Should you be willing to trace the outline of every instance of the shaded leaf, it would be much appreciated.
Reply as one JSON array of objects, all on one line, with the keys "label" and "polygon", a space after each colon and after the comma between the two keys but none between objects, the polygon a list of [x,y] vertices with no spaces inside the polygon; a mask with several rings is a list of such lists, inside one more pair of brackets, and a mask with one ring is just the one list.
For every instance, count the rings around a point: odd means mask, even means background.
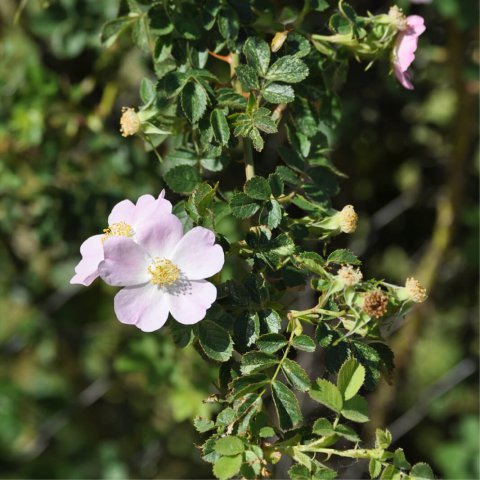
[{"label": "shaded leaf", "polygon": [[332,383],[325,379],[317,379],[314,383],[309,393],[312,399],[320,403],[337,412],[342,411],[343,401],[341,393],[336,386]]},{"label": "shaded leaf", "polygon": [[303,368],[296,362],[287,358],[283,362],[282,369],[286,377],[295,388],[303,392],[307,391],[310,387],[311,383],[309,377]]},{"label": "shaded leaf", "polygon": [[196,123],[202,117],[205,112],[207,104],[207,94],[203,86],[196,82],[189,82],[183,89],[181,95],[181,102],[183,111],[191,123]]},{"label": "shaded leaf", "polygon": [[215,360],[223,362],[227,361],[231,357],[233,350],[233,342],[229,334],[225,329],[214,322],[209,320],[204,320],[199,323],[199,338],[200,344],[206,355]]},{"label": "shaded leaf", "polygon": [[285,385],[276,379],[272,385],[272,395],[279,420],[280,428],[283,430],[290,430],[299,424],[303,418],[298,401],[294,393]]},{"label": "shaded leaf", "polygon": [[365,369],[358,361],[353,358],[351,358],[344,362],[340,370],[338,376],[337,385],[345,400],[349,400],[357,394],[364,382],[365,378]]}]

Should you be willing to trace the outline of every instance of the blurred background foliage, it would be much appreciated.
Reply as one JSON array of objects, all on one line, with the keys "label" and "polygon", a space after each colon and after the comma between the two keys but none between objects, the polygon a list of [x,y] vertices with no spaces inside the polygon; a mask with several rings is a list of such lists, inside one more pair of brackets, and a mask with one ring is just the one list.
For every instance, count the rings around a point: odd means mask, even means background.
[{"label": "blurred background foliage", "polygon": [[[85,238],[101,230],[110,208],[119,200],[161,190],[158,161],[138,139],[123,139],[117,130],[121,107],[137,105],[139,81],[149,74],[150,66],[126,36],[107,49],[100,46],[99,31],[104,22],[116,16],[117,0],[1,0],[0,13],[0,478],[208,478],[210,466],[202,464],[194,444],[197,436],[190,422],[195,415],[208,415],[209,405],[201,402],[211,392],[215,371],[191,348],[178,352],[167,330],[148,335],[117,323],[112,308],[113,290],[99,283],[85,290],[68,284],[79,255],[78,247]],[[346,175],[336,207],[352,203],[361,216],[360,228],[347,245],[363,258],[365,274],[401,283],[412,273],[428,286],[431,298],[403,321],[389,339],[398,359],[394,385],[384,385],[370,397],[373,422],[363,434],[368,439],[376,425],[388,425],[409,459],[429,461],[441,479],[479,478],[478,366],[478,100],[479,88],[478,3],[474,0],[434,0],[431,5],[411,5],[406,1],[398,3],[408,11],[426,16],[427,32],[421,38],[415,66],[415,92],[403,91],[381,65],[363,73],[363,65],[353,64],[342,92],[343,119],[333,160]],[[389,2],[355,1],[357,11],[388,9]],[[354,463],[341,478],[361,478],[362,466]],[[267,147],[264,160],[276,153]]]}]

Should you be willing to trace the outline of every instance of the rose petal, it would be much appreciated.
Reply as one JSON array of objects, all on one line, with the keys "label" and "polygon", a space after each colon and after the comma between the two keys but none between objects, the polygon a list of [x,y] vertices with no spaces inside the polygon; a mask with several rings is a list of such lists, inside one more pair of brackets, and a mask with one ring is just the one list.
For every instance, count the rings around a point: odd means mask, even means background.
[{"label": "rose petal", "polygon": [[152,220],[164,215],[171,213],[172,209],[171,203],[163,198],[161,193],[158,199],[155,199],[150,195],[143,195],[138,200],[135,209],[134,228],[136,231],[142,227],[146,222],[151,222]]},{"label": "rose petal", "polygon": [[395,75],[397,79],[403,87],[409,90],[414,90],[414,87],[410,79],[410,75],[409,72],[403,72],[397,68],[396,67],[394,68],[395,74]]},{"label": "rose petal", "polygon": [[98,270],[99,264],[104,260],[103,250],[103,246],[101,241],[102,235],[96,235],[89,238],[83,242],[80,248],[80,253],[82,254],[82,258],[75,268],[75,274],[70,281],[71,284],[81,284],[88,287],[99,275]]},{"label": "rose petal", "polygon": [[215,245],[215,236],[213,232],[203,227],[195,227],[185,234],[178,243],[173,253],[171,259],[181,270],[186,277],[191,280],[198,280],[210,277],[220,271],[224,263],[224,253],[220,245]]},{"label": "rose petal", "polygon": [[423,17],[416,15],[412,15],[407,17],[407,22],[409,29],[410,32],[414,35],[418,37],[420,35],[426,30],[425,22]]},{"label": "rose petal", "polygon": [[154,286],[150,283],[142,285],[124,288],[117,293],[114,299],[114,309],[119,321],[126,324],[132,324],[145,332],[151,332],[159,329],[166,323],[169,312],[169,308],[167,296],[159,289]]},{"label": "rose petal", "polygon": [[142,284],[150,280],[148,269],[151,259],[145,250],[133,240],[127,237],[110,237],[105,240],[104,245],[104,261],[100,263],[99,270],[100,276],[107,284],[115,286],[130,286]]},{"label": "rose petal", "polygon": [[183,233],[183,227],[180,221],[175,215],[170,214],[166,214],[153,218],[151,222],[138,229],[136,237],[137,241],[152,257],[167,258],[171,258],[171,253],[182,237]]},{"label": "rose petal", "polygon": [[133,225],[134,216],[135,212],[135,205],[129,200],[123,200],[114,206],[108,218],[108,225],[112,225],[115,223],[125,222],[131,226]]},{"label": "rose petal", "polygon": [[170,311],[173,317],[180,323],[187,325],[195,324],[204,318],[207,311],[216,299],[217,293],[216,287],[211,283],[204,280],[188,282],[181,290],[176,292],[167,289],[168,300]]}]

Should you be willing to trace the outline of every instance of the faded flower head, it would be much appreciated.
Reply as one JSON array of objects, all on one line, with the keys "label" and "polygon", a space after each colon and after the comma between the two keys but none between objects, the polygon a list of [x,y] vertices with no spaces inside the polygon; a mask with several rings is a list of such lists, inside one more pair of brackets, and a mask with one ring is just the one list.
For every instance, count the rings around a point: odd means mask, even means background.
[{"label": "faded flower head", "polygon": [[352,265],[345,265],[340,268],[337,273],[337,277],[344,285],[348,287],[353,286],[359,283],[363,279],[363,275],[359,269],[355,269]]},{"label": "faded flower head", "polygon": [[411,300],[417,303],[421,303],[425,301],[427,297],[427,293],[425,288],[421,285],[419,281],[412,277],[406,279],[405,289],[407,293]]},{"label": "faded flower head", "polygon": [[423,17],[416,15],[406,17],[407,27],[404,29],[400,29],[395,41],[395,45],[393,51],[393,67],[396,78],[405,89],[413,90],[413,85],[411,81],[411,76],[408,70],[415,58],[415,52],[417,49],[419,36],[426,30]]},{"label": "faded flower head", "polygon": [[217,291],[213,284],[205,280],[220,271],[224,262],[224,253],[220,245],[215,244],[215,236],[213,232],[203,227],[195,227],[184,235],[182,225],[179,219],[170,212],[153,218],[145,227],[136,232],[135,240],[128,236],[120,236],[109,239],[104,245],[104,259],[99,266],[100,277],[109,285],[125,287],[115,295],[114,304],[115,313],[120,322],[133,325],[146,332],[160,329],[167,320],[169,313],[180,323],[187,325],[195,324],[204,318],[208,309],[216,299]]},{"label": "faded flower head", "polygon": [[395,5],[391,7],[390,8],[388,13],[389,19],[390,17],[392,24],[398,29],[396,30],[402,31],[406,30],[408,28],[408,24],[407,19],[403,13],[402,9]]},{"label": "faded flower head", "polygon": [[133,108],[122,107],[122,114],[120,120],[120,131],[123,137],[131,136],[135,134],[139,131],[141,124],[140,118],[139,117]]},{"label": "faded flower head", "polygon": [[375,290],[366,293],[364,297],[363,310],[366,313],[370,316],[377,319],[382,317],[386,314],[388,307],[388,297],[380,290]]},{"label": "faded flower head", "polygon": [[354,233],[357,227],[358,217],[352,205],[347,205],[339,212],[340,218],[340,228],[342,232],[347,233]]},{"label": "faded flower head", "polygon": [[171,212],[172,206],[170,202],[164,199],[164,191],[162,191],[157,199],[150,195],[144,195],[139,198],[135,204],[128,200],[124,200],[115,205],[108,218],[108,227],[103,230],[103,234],[100,234],[89,237],[80,247],[80,251],[82,258],[75,268],[75,274],[69,282],[73,284],[81,284],[88,287],[98,276],[98,267],[100,263],[104,258],[104,247],[108,239],[122,237],[135,239],[136,235],[145,225],[148,222],[160,215]]}]

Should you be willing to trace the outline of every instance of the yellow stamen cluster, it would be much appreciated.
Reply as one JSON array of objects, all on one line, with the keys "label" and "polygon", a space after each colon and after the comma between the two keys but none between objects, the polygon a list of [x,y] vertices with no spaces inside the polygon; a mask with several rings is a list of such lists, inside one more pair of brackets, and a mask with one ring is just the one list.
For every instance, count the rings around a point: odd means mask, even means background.
[{"label": "yellow stamen cluster", "polygon": [[388,297],[380,290],[375,290],[365,294],[363,307],[363,311],[372,317],[377,319],[382,317],[386,314],[388,307]]},{"label": "yellow stamen cluster", "polygon": [[342,232],[347,233],[354,233],[357,227],[358,217],[352,205],[346,205],[340,212],[340,228]]},{"label": "yellow stamen cluster", "polygon": [[123,137],[131,136],[135,134],[139,131],[141,124],[139,117],[133,108],[122,107],[122,115],[120,119],[120,124],[121,126],[120,131]]},{"label": "yellow stamen cluster", "polygon": [[408,28],[408,24],[407,19],[403,13],[402,9],[395,5],[390,8],[388,14],[391,20],[393,25],[400,31],[404,31]]},{"label": "yellow stamen cluster", "polygon": [[131,226],[125,222],[122,221],[108,226],[108,228],[104,229],[103,232],[104,234],[101,239],[102,243],[108,238],[114,236],[123,236],[130,237],[134,235],[134,232]]},{"label": "yellow stamen cluster", "polygon": [[151,276],[151,280],[150,280],[153,285],[165,286],[165,285],[169,286],[176,282],[180,275],[180,269],[174,264],[170,260],[163,258],[156,258],[148,267],[148,272]]},{"label": "yellow stamen cluster", "polygon": [[412,277],[406,278],[405,288],[409,295],[412,300],[417,303],[421,303],[425,301],[427,297],[427,293],[425,288],[421,285],[419,281]]},{"label": "yellow stamen cluster", "polygon": [[345,265],[340,268],[337,273],[337,277],[347,286],[353,286],[359,283],[363,279],[363,275],[359,269],[355,269],[352,265]]}]

